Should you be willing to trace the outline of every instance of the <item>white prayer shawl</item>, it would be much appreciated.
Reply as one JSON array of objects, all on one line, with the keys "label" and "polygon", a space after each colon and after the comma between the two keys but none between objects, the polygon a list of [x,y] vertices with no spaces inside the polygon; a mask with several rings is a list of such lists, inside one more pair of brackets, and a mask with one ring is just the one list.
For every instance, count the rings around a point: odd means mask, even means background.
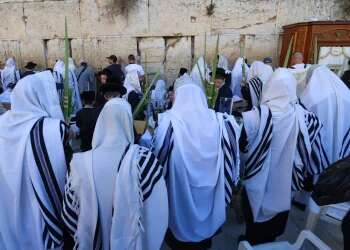
[{"label": "white prayer shawl", "polygon": [[45,71],[25,78],[19,81],[11,96],[12,109],[0,117],[0,154],[2,158],[0,162],[0,188],[2,196],[0,200],[0,249],[45,249],[62,247],[62,230],[60,221],[61,207],[61,198],[63,191],[66,172],[66,164],[62,140],[64,135],[65,127],[62,121],[63,117],[54,80],[50,71]]},{"label": "white prayer shawl", "polygon": [[232,185],[237,182],[239,175],[238,138],[240,133],[240,129],[233,117],[220,114],[216,115],[214,111],[208,109],[206,99],[202,90],[193,83],[189,83],[176,89],[176,96],[173,108],[161,116],[160,124],[156,132],[153,149],[162,165],[167,168],[166,176],[169,199],[169,227],[176,238],[181,241],[190,242],[197,242],[213,236],[226,220],[225,206],[230,203],[232,195]]},{"label": "white prayer shawl", "polygon": [[64,202],[63,217],[64,221],[75,240],[75,247],[79,249],[110,249],[110,236],[112,220],[113,202],[113,193],[118,167],[125,151],[134,140],[133,127],[133,123],[130,105],[124,100],[120,98],[115,98],[106,103],[97,121],[93,137],[92,146],[92,150],[82,153],[75,154],[71,163],[71,172],[66,186],[66,190]]},{"label": "white prayer shawl", "polygon": [[226,57],[222,55],[219,55],[218,63],[217,67],[219,68],[223,68],[224,69],[226,73],[230,73],[229,67],[228,65],[228,61]]},{"label": "white prayer shawl", "polygon": [[201,56],[193,67],[192,71],[191,71],[190,75],[194,83],[195,83],[203,89],[204,87],[202,81],[202,80],[204,81],[205,80],[210,81],[210,72],[211,72],[203,56]]},{"label": "white prayer shawl", "polygon": [[348,112],[350,105],[350,91],[338,76],[337,76],[325,66],[320,66],[314,70],[312,75],[304,91],[300,97],[301,101],[307,109],[315,113],[318,117],[324,126],[322,133],[323,146],[330,164],[338,160],[346,157],[350,155],[350,118],[345,114]]},{"label": "white prayer shawl", "polygon": [[129,93],[133,91],[135,91],[138,93],[142,93],[141,85],[140,84],[139,75],[137,70],[134,70],[127,73],[126,76],[124,83],[124,87],[125,87],[127,91],[126,95],[127,97]]},{"label": "white prayer shawl", "polygon": [[[291,197],[291,190],[301,190],[303,186],[303,174],[307,171],[312,174],[321,172],[313,169],[312,164],[309,164],[311,156],[311,146],[314,139],[310,138],[310,133],[317,135],[321,126],[318,126],[316,131],[309,132],[306,122],[306,118],[309,113],[296,103],[296,79],[285,69],[278,69],[272,76],[268,83],[263,87],[262,100],[262,104],[258,114],[256,109],[243,115],[248,138],[249,146],[247,151],[243,158],[245,169],[247,194],[251,205],[255,222],[263,222],[271,219],[279,213],[290,209]],[[272,117],[269,114],[268,108],[271,111]],[[272,130],[272,138],[270,132],[265,132]],[[272,126],[270,120],[272,118]]]},{"label": "white prayer shawl", "polygon": [[[72,91],[73,101],[72,106],[73,104],[73,112],[74,114],[82,108],[82,106],[79,89],[78,86],[77,77],[76,79],[75,71],[73,71],[69,69],[69,75],[68,73],[69,79],[69,84]],[[63,88],[65,72],[65,65],[63,61],[61,60],[57,60],[53,70],[53,74],[57,85],[62,87]],[[69,66],[72,67],[72,65]]]},{"label": "white prayer shawl", "polygon": [[157,81],[155,89],[151,92],[151,102],[155,108],[164,108],[166,99],[166,94],[167,90],[166,89],[166,85],[165,81],[160,79],[160,80]]},{"label": "white prayer shawl", "polygon": [[159,163],[154,154],[147,149],[134,144],[127,152],[121,163],[117,177],[114,192],[114,210],[111,234],[111,249],[116,250],[160,250],[168,225],[168,198],[167,191],[163,175],[163,168]]},{"label": "white prayer shawl", "polygon": [[8,86],[8,85],[17,83],[17,82],[20,78],[19,72],[16,67],[16,63],[14,59],[12,58],[8,58],[5,64],[5,68],[1,71],[1,81],[3,90],[6,90]]},{"label": "white prayer shawl", "polygon": [[260,218],[261,208],[263,201],[269,173],[270,166],[272,131],[273,133],[272,115],[267,106],[263,105],[255,107],[250,111],[242,113],[243,118],[243,122],[247,136],[248,145],[247,146],[241,157],[244,168],[243,177],[244,175],[244,184],[252,211],[254,221],[258,221]]},{"label": "white prayer shawl", "polygon": [[242,75],[242,67],[243,63],[244,63],[246,71],[246,77],[248,77],[248,74],[249,68],[245,63],[243,58],[238,58],[235,63],[235,64],[231,73],[231,87],[234,96],[242,97],[241,88],[241,83],[243,78]]},{"label": "white prayer shawl", "polygon": [[262,88],[264,84],[268,81],[271,76],[273,72],[272,67],[259,61],[254,61],[249,69],[247,78],[248,84],[250,90],[250,94],[253,106],[258,106],[260,103]]}]

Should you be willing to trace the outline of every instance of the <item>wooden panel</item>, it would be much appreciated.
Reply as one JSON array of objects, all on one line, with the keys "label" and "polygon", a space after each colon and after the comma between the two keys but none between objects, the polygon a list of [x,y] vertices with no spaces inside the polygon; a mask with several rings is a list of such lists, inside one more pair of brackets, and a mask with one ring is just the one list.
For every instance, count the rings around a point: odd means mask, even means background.
[{"label": "wooden panel", "polygon": [[295,37],[295,41],[292,52],[302,52],[307,63],[313,63],[313,58],[315,39],[317,37],[318,46],[341,46],[350,45],[350,21],[320,21],[318,22],[313,22],[299,23],[283,27],[283,40],[281,52],[280,57],[280,66],[282,66],[285,58],[290,40],[293,34]]}]

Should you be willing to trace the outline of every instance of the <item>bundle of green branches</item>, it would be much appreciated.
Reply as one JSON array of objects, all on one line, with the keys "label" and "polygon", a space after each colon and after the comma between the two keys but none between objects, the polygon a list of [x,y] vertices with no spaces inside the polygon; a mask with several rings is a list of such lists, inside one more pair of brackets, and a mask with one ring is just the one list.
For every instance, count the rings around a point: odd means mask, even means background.
[{"label": "bundle of green branches", "polygon": [[145,109],[149,102],[150,97],[150,93],[152,88],[156,82],[160,74],[160,70],[157,71],[157,72],[150,83],[148,83],[148,79],[146,76],[146,85],[145,83],[146,89],[141,100],[136,107],[133,113],[133,119],[136,120],[142,113]]}]

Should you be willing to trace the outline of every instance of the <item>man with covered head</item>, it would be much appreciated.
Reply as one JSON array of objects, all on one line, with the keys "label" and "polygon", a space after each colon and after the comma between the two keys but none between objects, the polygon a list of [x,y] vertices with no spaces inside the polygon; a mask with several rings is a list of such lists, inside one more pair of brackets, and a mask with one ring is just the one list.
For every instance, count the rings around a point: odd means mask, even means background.
[{"label": "man with covered head", "polygon": [[175,81],[175,100],[172,108],[160,116],[159,125],[154,136],[153,150],[161,163],[165,168],[165,176],[169,198],[169,229],[166,240],[172,250],[199,249],[209,249],[211,245],[211,238],[215,235],[226,220],[226,206],[230,203],[232,196],[232,186],[237,183],[239,175],[239,162],[238,139],[241,129],[232,116],[216,113],[208,107],[206,97],[202,89],[187,73]]},{"label": "man with covered head", "polygon": [[246,234],[239,239],[248,241],[252,244],[259,244],[273,241],[284,232],[286,226],[292,198],[292,191],[299,191],[306,188],[306,176],[313,176],[319,174],[324,170],[324,166],[318,164],[322,157],[322,150],[315,146],[319,142],[322,125],[314,114],[305,110],[298,102],[296,91],[296,81],[292,74],[286,69],[277,69],[262,88],[261,104],[250,111],[243,113],[243,128],[240,140],[240,147],[242,152],[243,180],[244,189],[243,196],[243,206],[246,222]]}]

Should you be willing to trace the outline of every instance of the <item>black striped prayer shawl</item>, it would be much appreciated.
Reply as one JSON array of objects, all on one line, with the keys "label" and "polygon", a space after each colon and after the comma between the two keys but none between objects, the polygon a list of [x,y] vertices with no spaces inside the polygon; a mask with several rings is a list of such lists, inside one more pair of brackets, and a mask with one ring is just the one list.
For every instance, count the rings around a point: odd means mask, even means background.
[{"label": "black striped prayer shawl", "polygon": [[[259,77],[255,77],[251,79],[250,79],[248,83],[248,84],[250,87],[251,92],[251,96],[253,96],[253,94],[256,98],[256,100],[259,104],[260,103],[262,90],[263,84]],[[252,97],[252,101],[253,103],[253,99]]]},{"label": "black striped prayer shawl", "polygon": [[[51,164],[45,143],[43,132],[44,117],[35,123],[30,133],[31,146],[37,169],[40,175],[40,183],[36,183],[36,185],[32,185],[44,222],[44,228],[42,234],[45,249],[50,249],[62,246],[63,242],[63,225],[61,219],[61,217],[63,196]],[[63,122],[61,122],[60,127],[62,142],[65,137],[65,126]],[[37,191],[35,187],[40,187]],[[41,192],[38,190],[45,190]]]},{"label": "black striped prayer shawl", "polygon": [[[264,129],[260,140],[256,147],[257,148],[252,149],[250,154],[245,162],[245,166],[243,172],[243,178],[244,180],[248,180],[252,178],[258,173],[262,170],[264,163],[269,152],[272,139],[273,126],[272,119],[272,114],[270,110],[268,110],[268,115],[264,125]],[[261,115],[262,111],[260,106],[257,108],[259,112],[259,117],[263,117]]]},{"label": "black striped prayer shawl", "polygon": [[[154,187],[160,179],[163,174],[163,168],[153,153],[146,148],[142,147],[139,147],[138,154],[138,160],[137,165],[139,172],[139,177],[141,201],[144,203],[149,198],[152,193]],[[75,194],[74,190],[71,189],[71,184],[68,182],[66,186],[65,195],[63,204],[63,208],[62,217],[65,224],[68,229],[71,236],[74,237],[76,233],[78,225],[79,213],[79,198]],[[95,227],[95,231],[93,243],[93,249],[98,250],[103,248],[102,235],[100,221],[100,217],[98,214],[97,222]],[[124,159],[130,148],[130,143],[126,148],[121,159],[117,169],[118,173]],[[79,242],[75,242],[74,250],[79,248]],[[139,220],[139,225],[141,228],[141,223]]]},{"label": "black striped prayer shawl", "polygon": [[312,176],[317,175],[323,172],[329,165],[329,161],[326,154],[325,149],[323,148],[321,136],[320,131],[322,129],[322,125],[316,115],[310,112],[305,111],[305,123],[307,127],[307,131],[309,138],[311,146],[311,154],[310,156],[306,146],[305,140],[306,139],[301,131],[299,131],[297,142],[297,149],[301,159],[303,165],[294,164],[292,176],[292,191],[300,191],[304,189],[305,185],[305,178],[308,176]]}]

